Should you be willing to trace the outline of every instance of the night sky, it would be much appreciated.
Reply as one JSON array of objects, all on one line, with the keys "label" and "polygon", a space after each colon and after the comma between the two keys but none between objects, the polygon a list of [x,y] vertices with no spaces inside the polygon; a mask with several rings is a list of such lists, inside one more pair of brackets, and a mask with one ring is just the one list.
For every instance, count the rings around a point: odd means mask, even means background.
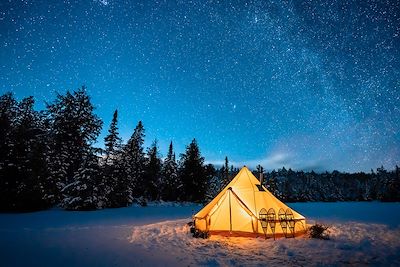
[{"label": "night sky", "polygon": [[12,90],[18,99],[30,95],[36,96],[36,109],[44,109],[44,102],[54,100],[56,92],[63,93],[86,85],[96,107],[96,112],[104,121],[103,131],[96,145],[101,146],[115,109],[119,109],[119,125],[121,135],[126,142],[139,120],[143,121],[146,131],[146,147],[157,137],[162,154],[166,154],[168,144],[172,139],[179,154],[194,137],[198,140],[202,153],[208,162],[221,163],[226,154],[233,164],[254,166],[260,162],[267,170],[284,166],[300,169],[355,171],[366,171],[383,165],[389,169],[400,163],[400,6],[398,1],[372,1],[368,0],[348,1],[169,1],[33,1],[1,0],[0,5],[0,94]]}]

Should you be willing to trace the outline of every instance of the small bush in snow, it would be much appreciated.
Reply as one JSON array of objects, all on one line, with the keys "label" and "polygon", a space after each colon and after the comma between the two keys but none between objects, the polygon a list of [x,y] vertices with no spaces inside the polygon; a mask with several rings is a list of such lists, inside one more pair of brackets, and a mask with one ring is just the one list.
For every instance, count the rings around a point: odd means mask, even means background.
[{"label": "small bush in snow", "polygon": [[325,225],[316,223],[316,224],[310,227],[309,230],[309,234],[310,238],[314,238],[328,240],[330,239],[329,234],[329,227]]},{"label": "small bush in snow", "polygon": [[146,207],[147,205],[147,199],[144,197],[137,197],[139,198],[134,198],[133,201],[133,203],[137,203],[138,204],[142,207]]}]

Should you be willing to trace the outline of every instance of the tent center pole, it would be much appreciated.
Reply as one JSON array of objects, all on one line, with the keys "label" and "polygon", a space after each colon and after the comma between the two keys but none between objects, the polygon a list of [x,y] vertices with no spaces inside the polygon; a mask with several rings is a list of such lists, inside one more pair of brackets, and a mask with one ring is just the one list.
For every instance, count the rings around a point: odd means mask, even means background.
[{"label": "tent center pole", "polygon": [[232,233],[232,219],[231,204],[231,188],[229,188],[229,205],[230,221],[230,233]]}]

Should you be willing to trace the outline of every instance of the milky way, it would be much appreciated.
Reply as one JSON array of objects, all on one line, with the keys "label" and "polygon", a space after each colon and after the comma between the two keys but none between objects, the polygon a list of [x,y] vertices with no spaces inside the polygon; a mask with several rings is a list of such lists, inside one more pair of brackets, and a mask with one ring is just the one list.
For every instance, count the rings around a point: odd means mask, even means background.
[{"label": "milky way", "polygon": [[297,169],[366,171],[383,165],[389,169],[400,162],[400,9],[398,1],[201,1],[80,1],[0,1],[0,94],[10,90],[19,98],[34,94],[39,109],[44,107],[44,102],[53,100],[56,93],[86,85],[96,107],[96,112],[104,121],[103,134],[98,138],[100,147],[114,110],[119,109],[121,135],[126,141],[139,119],[146,127],[146,146],[156,137],[164,154],[171,139],[179,154],[194,136],[198,141],[203,154],[209,162],[218,163],[227,155],[233,163],[253,166],[260,163],[267,169],[285,166]]}]

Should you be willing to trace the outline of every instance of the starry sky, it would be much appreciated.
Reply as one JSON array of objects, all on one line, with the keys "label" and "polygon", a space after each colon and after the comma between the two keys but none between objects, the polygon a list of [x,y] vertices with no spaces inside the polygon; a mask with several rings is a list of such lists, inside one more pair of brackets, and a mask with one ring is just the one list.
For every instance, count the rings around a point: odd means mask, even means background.
[{"label": "starry sky", "polygon": [[368,171],[382,165],[389,169],[400,163],[400,6],[398,1],[345,0],[305,1],[210,1],[203,0],[183,1],[129,1],[125,0],[33,1],[1,0],[0,5],[0,94],[11,90],[19,99],[30,94],[36,97],[36,109],[43,109],[45,101],[52,101],[57,91],[61,93],[86,85],[96,107],[96,112],[105,123],[97,144],[101,147],[115,109],[119,109],[119,124],[121,137],[126,141],[139,120],[143,121],[146,131],[146,147],[157,137],[163,156],[171,139],[178,154],[195,136],[208,163],[221,163],[227,154],[232,164],[253,166],[260,163],[267,169],[286,167],[308,170]]}]

